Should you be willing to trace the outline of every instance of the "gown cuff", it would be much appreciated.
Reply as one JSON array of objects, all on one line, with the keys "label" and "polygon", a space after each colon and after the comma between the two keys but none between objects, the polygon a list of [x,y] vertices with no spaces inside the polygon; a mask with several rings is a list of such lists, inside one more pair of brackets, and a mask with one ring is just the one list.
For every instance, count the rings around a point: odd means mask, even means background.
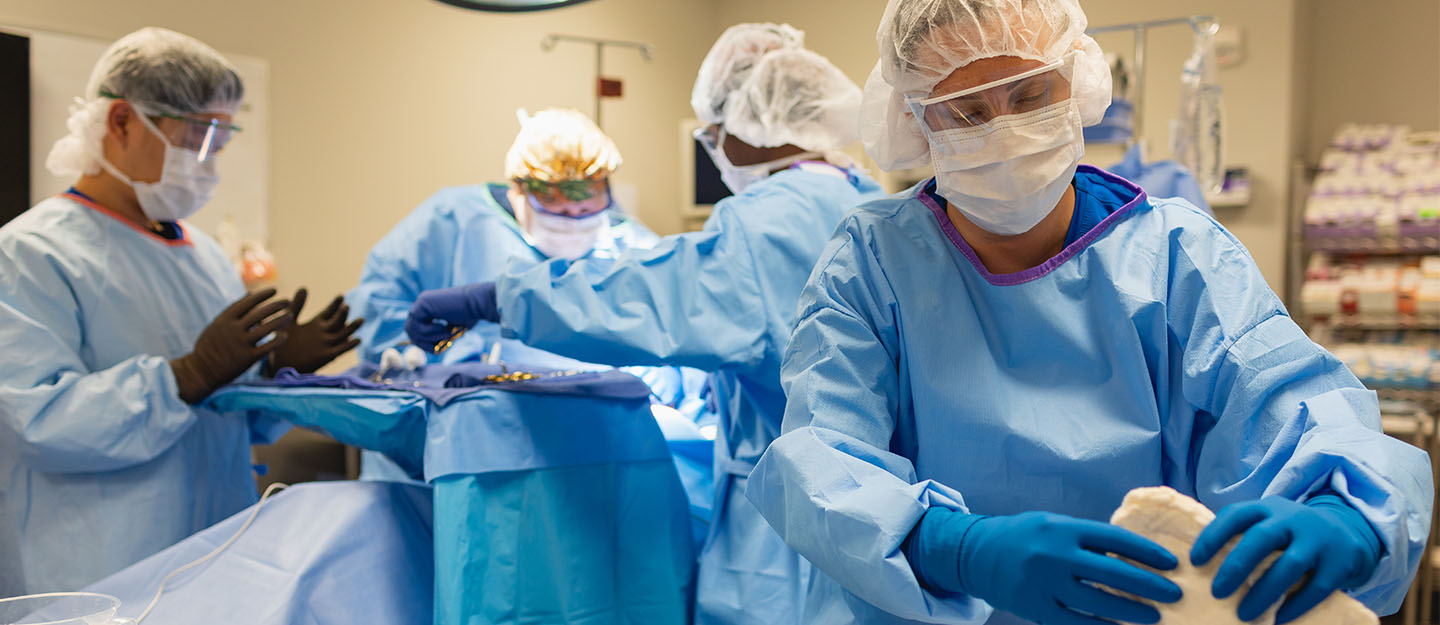
[{"label": "gown cuff", "polygon": [[1352,580],[1351,586],[1362,584],[1373,574],[1376,565],[1385,554],[1385,548],[1379,535],[1359,511],[1354,508],[1340,496],[1332,491],[1324,491],[1304,501],[1307,506],[1328,512],[1338,519],[1366,544],[1372,557],[1369,567],[1359,576],[1365,579]]},{"label": "gown cuff", "polygon": [[958,512],[944,507],[936,506],[930,508],[921,518],[903,544],[902,549],[917,578],[924,587],[937,594],[964,593],[959,571],[961,546],[964,536],[972,526],[985,516]]}]

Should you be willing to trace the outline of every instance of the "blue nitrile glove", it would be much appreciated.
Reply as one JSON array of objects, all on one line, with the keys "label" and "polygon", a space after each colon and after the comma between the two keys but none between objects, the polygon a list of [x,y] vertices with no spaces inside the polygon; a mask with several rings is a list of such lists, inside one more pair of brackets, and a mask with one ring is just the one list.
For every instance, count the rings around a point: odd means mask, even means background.
[{"label": "blue nitrile glove", "polygon": [[1108,524],[1044,512],[990,517],[931,507],[906,542],[904,552],[924,584],[933,589],[968,594],[1025,619],[1052,625],[1097,625],[1111,621],[1147,624],[1159,622],[1160,615],[1154,607],[1112,593],[1093,585],[1099,584],[1157,602],[1172,603],[1182,599],[1182,590],[1170,580],[1108,554],[1124,557],[1162,571],[1176,568],[1177,558],[1155,543],[1128,530]]},{"label": "blue nitrile glove", "polygon": [[[1197,538],[1191,552],[1191,560],[1197,567],[1206,564],[1236,535],[1245,534],[1219,567],[1211,588],[1215,597],[1224,598],[1233,594],[1273,551],[1283,552],[1247,593],[1239,605],[1237,616],[1242,621],[1254,620],[1279,601],[1285,599],[1276,616],[1276,624],[1282,624],[1297,619],[1336,590],[1355,588],[1365,583],[1373,574],[1383,553],[1383,543],[1361,514],[1337,495],[1327,493],[1313,497],[1303,504],[1281,497],[1268,497],[1258,501],[1226,506]],[[1284,594],[1312,572],[1314,576],[1300,589],[1286,598]]]},{"label": "blue nitrile glove", "polygon": [[405,325],[406,332],[413,344],[432,352],[436,345],[454,337],[458,331],[468,329],[481,321],[499,322],[499,313],[495,282],[481,282],[457,287],[426,291],[420,294],[410,312]]}]

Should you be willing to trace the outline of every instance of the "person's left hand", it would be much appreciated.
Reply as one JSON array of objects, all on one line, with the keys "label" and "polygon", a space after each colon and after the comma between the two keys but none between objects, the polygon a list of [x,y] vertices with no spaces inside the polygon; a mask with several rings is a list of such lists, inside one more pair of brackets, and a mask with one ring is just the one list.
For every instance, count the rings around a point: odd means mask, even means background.
[{"label": "person's left hand", "polygon": [[[1272,552],[1280,552],[1278,557],[1258,579],[1239,604],[1237,615],[1241,621],[1252,621],[1284,598],[1274,620],[1279,625],[1297,619],[1337,590],[1357,587],[1369,579],[1377,565],[1383,548],[1373,530],[1359,512],[1334,495],[1322,495],[1302,504],[1280,497],[1268,497],[1259,501],[1236,504],[1225,507],[1197,538],[1191,552],[1192,563],[1198,567],[1208,563],[1235,535],[1244,535],[1219,567],[1212,585],[1213,596],[1222,599],[1234,594]],[[1286,598],[1286,594],[1308,576],[1309,580]]]},{"label": "person's left hand", "polygon": [[[289,330],[287,340],[270,355],[266,373],[271,375],[285,367],[290,367],[301,373],[312,373],[360,344],[360,340],[351,336],[363,325],[363,319],[358,319],[347,324],[349,309],[342,296],[337,296],[321,313],[306,323],[296,325]],[[290,304],[290,313],[297,321],[307,298],[307,290],[302,287],[297,291]]]}]

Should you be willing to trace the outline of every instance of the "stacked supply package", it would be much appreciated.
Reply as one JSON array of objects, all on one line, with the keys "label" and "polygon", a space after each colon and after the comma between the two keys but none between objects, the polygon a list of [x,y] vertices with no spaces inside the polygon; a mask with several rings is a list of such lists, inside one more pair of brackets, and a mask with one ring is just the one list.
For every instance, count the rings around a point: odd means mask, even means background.
[{"label": "stacked supply package", "polygon": [[1378,125],[1347,125],[1340,128],[1322,159],[1303,213],[1303,236],[1309,256],[1299,294],[1300,316],[1312,336],[1342,359],[1366,385],[1386,396],[1404,398],[1433,413],[1440,405],[1440,137],[1410,132],[1406,127]]}]

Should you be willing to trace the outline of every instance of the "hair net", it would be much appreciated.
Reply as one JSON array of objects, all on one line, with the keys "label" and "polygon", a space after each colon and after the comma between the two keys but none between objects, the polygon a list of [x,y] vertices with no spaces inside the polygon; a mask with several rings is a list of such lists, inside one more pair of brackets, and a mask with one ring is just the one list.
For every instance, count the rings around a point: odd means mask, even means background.
[{"label": "hair net", "polygon": [[928,95],[935,85],[961,67],[980,59],[1009,56],[1045,62],[1055,61],[1072,51],[1079,52],[1072,78],[1071,93],[1086,126],[1100,122],[1111,98],[1111,72],[1097,43],[1084,32],[1088,21],[1077,0],[889,0],[876,35],[880,57],[865,86],[860,129],[867,153],[886,171],[918,166],[929,161],[929,145],[904,100],[906,94]]},{"label": "hair net", "polygon": [[118,39],[103,53],[93,70],[82,98],[77,98],[67,122],[68,134],[56,142],[47,159],[47,169],[59,176],[75,176],[98,173],[110,105],[116,99],[124,99],[148,115],[164,114],[177,115],[207,112],[234,114],[240,107],[244,93],[243,82],[235,69],[218,52],[194,38],[163,28],[147,27]]},{"label": "hair net", "polygon": [[857,121],[862,95],[860,89],[837,68],[821,55],[805,49],[787,49],[773,52],[760,58],[746,79],[728,98],[723,123],[726,132],[753,146],[769,148],[792,144],[810,151],[824,152],[837,151],[859,140]]},{"label": "hair net", "polygon": [[590,118],[577,111],[565,109],[546,109],[530,117],[523,110],[518,113],[522,126],[506,157],[506,177],[513,181],[530,180],[547,183],[600,179],[613,173],[622,163],[621,154],[614,142],[598,128]]},{"label": "hair net", "polygon": [[746,23],[730,27],[717,40],[702,63],[693,89],[691,103],[697,118],[705,124],[718,124],[724,122],[726,101],[745,79],[761,57],[772,51],[787,48],[800,48],[803,44],[804,33],[790,26],[765,23]]}]

